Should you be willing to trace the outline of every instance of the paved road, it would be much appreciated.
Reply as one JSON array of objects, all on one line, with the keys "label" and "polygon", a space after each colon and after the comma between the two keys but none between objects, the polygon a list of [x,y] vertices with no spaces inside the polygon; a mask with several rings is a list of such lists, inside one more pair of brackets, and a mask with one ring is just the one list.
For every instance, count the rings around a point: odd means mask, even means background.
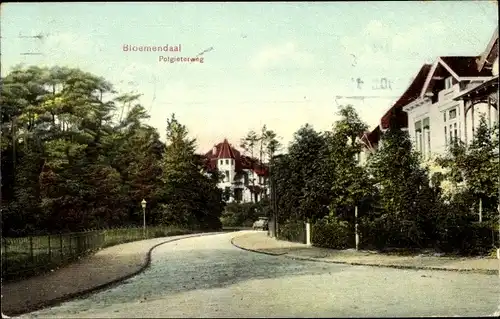
[{"label": "paved road", "polygon": [[500,302],[500,286],[497,276],[448,272],[421,271],[342,265],[294,260],[242,251],[232,246],[229,241],[237,233],[228,233],[182,240],[160,246],[155,250],[151,267],[143,273],[112,289],[95,294],[85,299],[68,302],[59,306],[32,313],[23,317],[79,318],[100,317],[114,318],[165,317],[353,317],[446,316],[490,316],[497,310]]}]

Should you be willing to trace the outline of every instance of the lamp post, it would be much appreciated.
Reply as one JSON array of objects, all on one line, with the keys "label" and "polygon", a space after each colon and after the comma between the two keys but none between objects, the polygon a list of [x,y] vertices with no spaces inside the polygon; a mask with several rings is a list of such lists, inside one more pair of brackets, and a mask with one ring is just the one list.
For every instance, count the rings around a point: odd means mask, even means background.
[{"label": "lamp post", "polygon": [[145,211],[147,203],[144,198],[141,202],[141,205],[143,209],[143,237],[146,238],[146,216]]}]

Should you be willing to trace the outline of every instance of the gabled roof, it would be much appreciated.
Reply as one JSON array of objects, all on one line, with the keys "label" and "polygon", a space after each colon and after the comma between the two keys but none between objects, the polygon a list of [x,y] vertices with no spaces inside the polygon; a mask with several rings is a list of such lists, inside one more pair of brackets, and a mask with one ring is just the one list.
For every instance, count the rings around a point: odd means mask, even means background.
[{"label": "gabled roof", "polygon": [[477,64],[478,56],[441,56],[434,62],[421,91],[420,97],[424,96],[432,82],[435,75],[442,75],[444,69],[446,74],[450,74],[457,81],[467,80],[471,78],[480,77],[489,77],[492,75],[491,70],[483,69],[479,71],[477,68]]},{"label": "gabled roof", "polygon": [[415,100],[420,96],[422,88],[431,69],[432,65],[428,64],[424,64],[421,68],[416,76],[405,92],[401,96],[395,103],[384,115],[381,120],[381,128],[386,130],[389,126],[389,121],[393,112],[395,114],[401,127],[404,128],[408,125],[408,120],[406,112],[402,111],[403,107]]},{"label": "gabled roof", "polygon": [[407,114],[401,109],[415,100],[424,96],[438,67],[442,67],[458,81],[472,77],[491,77],[493,72],[483,66],[489,64],[484,61],[491,63],[498,57],[498,26],[484,53],[480,56],[443,56],[438,58],[433,65],[426,64],[422,67],[417,75],[408,88],[392,107],[387,111],[381,119],[381,125],[377,127],[372,131],[361,136],[365,143],[375,144],[380,138],[382,129],[388,128],[391,114],[395,114],[401,127],[407,127],[408,121]]},{"label": "gabled roof", "polygon": [[478,59],[477,62],[477,68],[480,73],[488,64],[492,64],[494,61],[498,56],[498,47],[499,31],[498,27],[497,27],[493,34],[493,35],[485,50]]},{"label": "gabled roof", "polygon": [[491,76],[491,72],[483,69],[478,69],[477,62],[479,56],[440,56],[441,61],[451,68],[458,77],[472,77]]}]

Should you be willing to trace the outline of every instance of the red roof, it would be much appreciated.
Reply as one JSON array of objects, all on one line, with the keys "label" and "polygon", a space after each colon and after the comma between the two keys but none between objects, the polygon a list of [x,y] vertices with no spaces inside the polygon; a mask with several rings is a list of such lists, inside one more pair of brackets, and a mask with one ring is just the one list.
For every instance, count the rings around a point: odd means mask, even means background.
[{"label": "red roof", "polygon": [[267,165],[263,164],[259,164],[259,160],[248,156],[243,155],[226,140],[228,139],[224,139],[224,141],[215,145],[214,145],[213,149],[206,153],[205,156],[207,159],[207,167],[212,170],[217,168],[217,161],[220,159],[235,159],[235,168],[236,172],[240,172],[244,169],[249,169],[254,171],[258,175],[262,176],[266,176],[268,173]]},{"label": "red roof", "polygon": [[398,122],[401,128],[405,128],[408,126],[408,122],[407,113],[403,111],[403,107],[410,103],[419,97],[421,93],[422,88],[432,67],[433,66],[429,64],[424,64],[421,68],[419,72],[408,88],[403,94],[396,102],[384,115],[381,120],[382,129],[387,129],[389,126],[389,121],[393,112],[395,113]]},{"label": "red roof", "polygon": [[218,150],[217,158],[222,159],[235,159],[235,154],[234,154],[232,146],[228,143],[227,139],[223,139],[225,140],[220,144],[221,146]]},{"label": "red roof", "polygon": [[[481,56],[444,56],[439,58],[454,71],[459,77],[492,76],[491,70],[484,68],[484,60],[488,59],[493,60],[498,56],[498,27],[494,33],[492,38],[485,51]],[[390,119],[393,112],[394,112],[401,128],[408,127],[408,121],[407,114],[401,109],[406,105],[410,103],[419,97],[426,80],[433,65],[425,64],[421,69],[406,91],[398,100],[384,115],[381,120],[381,128],[384,129],[388,128]],[[373,131],[364,134],[362,138],[372,144],[377,143],[381,136],[381,131],[378,125]]]}]

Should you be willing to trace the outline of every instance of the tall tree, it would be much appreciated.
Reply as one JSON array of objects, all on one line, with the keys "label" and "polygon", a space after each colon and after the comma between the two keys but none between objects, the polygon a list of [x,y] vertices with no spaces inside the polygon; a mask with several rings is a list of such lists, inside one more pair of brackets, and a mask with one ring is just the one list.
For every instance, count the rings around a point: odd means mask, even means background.
[{"label": "tall tree", "polygon": [[256,179],[254,175],[254,169],[256,169],[255,164],[255,156],[256,148],[260,139],[259,135],[255,131],[251,130],[247,134],[241,141],[240,146],[244,151],[245,154],[250,156],[251,160],[251,165],[252,172],[250,177],[251,187],[251,191],[254,203],[258,201],[258,193],[256,190]]},{"label": "tall tree", "polygon": [[328,179],[329,173],[326,166],[326,161],[328,149],[327,139],[325,135],[316,131],[311,125],[307,124],[295,132],[294,139],[289,148],[288,154],[290,171],[291,175],[287,185],[294,183],[294,189],[298,189],[300,193],[297,198],[298,202],[294,210],[296,218],[302,220],[309,218],[317,219],[324,216],[324,207],[329,203],[330,196],[331,180]]},{"label": "tall tree", "polygon": [[372,216],[374,231],[378,232],[379,244],[391,246],[421,247],[425,245],[426,237],[431,230],[428,230],[430,217],[435,206],[434,194],[430,188],[427,172],[421,167],[419,155],[412,150],[412,145],[408,132],[401,130],[397,124],[395,117],[392,117],[389,128],[382,138],[381,143],[381,149],[369,159],[369,165],[370,171],[379,187],[381,210]]},{"label": "tall tree", "polygon": [[167,121],[167,141],[162,163],[163,172],[162,177],[163,184],[162,189],[162,197],[165,201],[162,220],[165,224],[174,223],[182,225],[201,227],[208,224],[214,226],[220,227],[220,215],[223,209],[222,192],[216,187],[220,176],[214,175],[205,175],[202,161],[195,153],[195,140],[189,138],[187,129],[184,125],[180,124],[174,114]]},{"label": "tall tree", "polygon": [[[88,228],[137,225],[142,223],[140,202],[143,198],[148,200],[147,212],[148,224],[157,224],[164,220],[162,205],[170,203],[164,195],[163,168],[161,161],[166,150],[155,129],[143,123],[150,117],[139,101],[139,94],[119,94],[105,79],[78,69],[64,68],[16,67],[4,78],[0,89],[2,172],[2,231],[5,236],[21,235],[42,232],[76,231]],[[198,168],[186,175],[192,183],[188,196],[184,196],[184,202],[196,202],[189,216],[193,227],[217,226],[221,202],[214,177],[202,175]],[[186,161],[200,167],[204,161],[200,158],[187,156]],[[168,157],[173,155],[170,147]],[[179,131],[171,128],[172,133]]]},{"label": "tall tree", "polygon": [[362,200],[371,195],[372,191],[371,183],[365,168],[359,165],[359,155],[362,150],[359,138],[367,129],[367,126],[359,117],[352,105],[341,106],[337,114],[340,118],[334,125],[332,133],[329,137],[330,165],[332,184],[331,192],[333,195],[330,205],[331,213],[343,218],[353,220],[353,215],[354,207],[360,205]]}]

